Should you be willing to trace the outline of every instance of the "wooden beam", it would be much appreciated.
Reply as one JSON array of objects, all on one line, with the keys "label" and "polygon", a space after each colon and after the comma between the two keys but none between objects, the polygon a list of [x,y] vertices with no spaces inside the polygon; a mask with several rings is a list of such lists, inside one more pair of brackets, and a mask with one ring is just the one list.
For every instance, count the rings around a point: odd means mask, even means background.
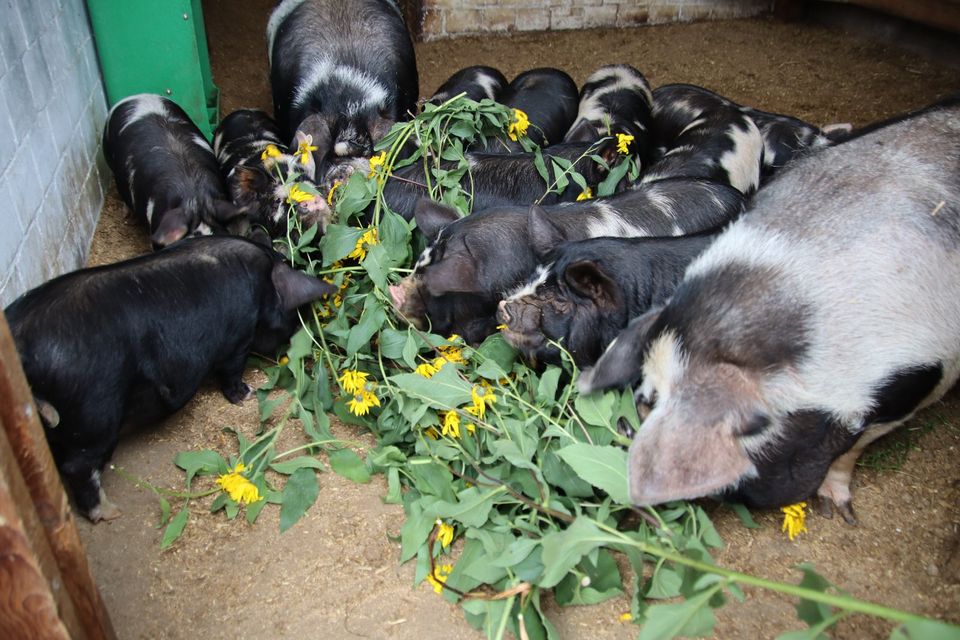
[{"label": "wooden beam", "polygon": [[64,587],[73,602],[77,617],[90,640],[115,640],[116,636],[106,609],[95,583],[64,491],[33,402],[33,398],[23,372],[5,316],[0,312],[0,419],[42,525],[62,576]]}]

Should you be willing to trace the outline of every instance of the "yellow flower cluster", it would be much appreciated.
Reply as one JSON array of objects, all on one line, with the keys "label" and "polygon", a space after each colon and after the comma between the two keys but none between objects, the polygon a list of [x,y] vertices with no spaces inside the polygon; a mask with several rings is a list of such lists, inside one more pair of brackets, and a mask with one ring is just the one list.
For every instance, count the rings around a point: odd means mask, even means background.
[{"label": "yellow flower cluster", "polygon": [[445,436],[449,436],[459,438],[461,434],[460,429],[460,416],[454,409],[438,414],[442,422],[440,435]]},{"label": "yellow flower cluster", "polygon": [[278,158],[283,156],[282,152],[276,146],[272,144],[268,144],[264,150],[261,155],[261,161],[265,162],[270,158]]},{"label": "yellow flower cluster", "polygon": [[593,198],[593,193],[591,188],[587,187],[584,191],[579,194],[576,199],[578,202],[588,200]]},{"label": "yellow flower cluster", "polygon": [[313,200],[315,196],[303,190],[300,186],[301,183],[293,183],[290,188],[288,193],[287,200],[289,204],[301,203]]},{"label": "yellow flower cluster", "polygon": [[216,481],[216,483],[231,499],[240,504],[250,504],[261,500],[258,488],[247,478],[241,474],[246,468],[242,462],[238,462],[232,471],[227,474],[220,475]]},{"label": "yellow flower cluster", "polygon": [[484,419],[486,408],[495,404],[496,398],[491,385],[485,381],[481,381],[479,385],[474,385],[471,391],[472,401],[472,405],[465,408],[467,412],[482,420]]},{"label": "yellow flower cluster", "polygon": [[349,253],[347,257],[361,261],[366,257],[367,249],[374,245],[379,244],[378,233],[376,228],[368,228],[360,237],[357,241],[354,249]]},{"label": "yellow flower cluster", "polygon": [[369,163],[369,169],[368,178],[377,177],[378,182],[382,182],[385,178],[389,169],[386,165],[386,151],[382,151],[381,153],[370,158]]},{"label": "yellow flower cluster", "polygon": [[447,564],[445,565],[438,565],[433,573],[427,575],[428,582],[433,586],[434,591],[438,594],[442,593],[443,586],[453,569],[452,565]]},{"label": "yellow flower cluster", "polygon": [[444,523],[439,517],[436,521],[436,525],[438,528],[436,539],[441,542],[442,547],[446,548],[452,543],[454,535],[454,529],[451,525]]},{"label": "yellow flower cluster", "polygon": [[619,154],[626,155],[629,151],[629,145],[634,139],[634,135],[625,134],[617,133],[617,150]]},{"label": "yellow flower cluster", "polygon": [[317,150],[319,148],[311,144],[312,140],[301,141],[295,154],[301,164],[306,165],[310,158],[310,153]]},{"label": "yellow flower cluster", "polygon": [[372,407],[380,407],[381,403],[375,392],[376,382],[368,379],[369,373],[346,369],[338,380],[344,392],[353,396],[347,403],[348,410],[356,416],[362,416],[367,415]]},{"label": "yellow flower cluster", "polygon": [[[415,373],[428,379],[440,371],[443,366],[449,362],[456,364],[466,364],[467,360],[463,355],[462,348],[455,344],[438,347],[437,350],[441,355],[430,362],[426,362],[419,365],[414,369]],[[448,338],[448,342],[458,342],[460,339],[459,335],[453,334]]]},{"label": "yellow flower cluster", "polygon": [[508,136],[513,141],[517,141],[522,137],[526,136],[529,125],[529,120],[527,114],[521,110],[514,108],[513,113],[514,118],[508,128]]},{"label": "yellow flower cluster", "polygon": [[784,507],[780,510],[784,513],[784,520],[782,526],[782,531],[787,533],[790,541],[793,541],[799,534],[807,531],[805,524],[805,514],[806,501]]}]

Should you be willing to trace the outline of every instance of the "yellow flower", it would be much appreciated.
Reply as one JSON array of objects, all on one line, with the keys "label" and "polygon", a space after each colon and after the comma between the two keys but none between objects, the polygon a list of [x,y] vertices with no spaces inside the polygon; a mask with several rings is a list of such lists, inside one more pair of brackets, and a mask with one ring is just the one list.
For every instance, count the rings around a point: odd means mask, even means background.
[{"label": "yellow flower", "polygon": [[499,331],[505,330],[508,328],[506,324],[499,324],[501,325],[497,325],[496,328]]},{"label": "yellow flower", "polygon": [[[439,346],[437,349],[443,358],[447,361],[457,364],[465,364],[466,360],[462,354],[462,348],[455,345]],[[447,340],[453,343],[460,341],[460,336],[456,334],[452,334]]]},{"label": "yellow flower", "polygon": [[287,202],[291,204],[304,202],[312,200],[316,197],[300,188],[300,183],[294,183],[290,188],[287,198]]},{"label": "yellow flower", "polygon": [[423,363],[416,367],[415,373],[420,375],[425,378],[429,379],[438,372],[441,368],[436,367],[432,364],[428,363]]},{"label": "yellow flower", "polygon": [[332,185],[329,190],[326,198],[328,205],[333,205],[333,200],[335,191],[341,186],[342,182],[341,180],[336,180]]},{"label": "yellow flower", "polygon": [[617,133],[617,150],[619,154],[626,155],[629,151],[628,146],[634,139],[633,135]]},{"label": "yellow flower", "polygon": [[354,250],[349,253],[347,257],[361,261],[366,257],[367,249],[371,246],[379,244],[377,229],[370,228],[358,238]]},{"label": "yellow flower", "polygon": [[510,124],[508,128],[508,135],[512,141],[517,141],[521,137],[525,136],[529,125],[529,120],[527,114],[521,110],[513,108],[513,113],[514,119]]},{"label": "yellow flower", "polygon": [[373,178],[376,174],[378,181],[382,181],[384,176],[379,172],[378,168],[386,169],[386,151],[382,151],[381,153],[370,158],[369,163],[369,169],[368,178]]},{"label": "yellow flower", "polygon": [[591,188],[587,187],[584,191],[579,194],[576,199],[578,202],[588,200],[593,198],[593,193]]},{"label": "yellow flower", "polygon": [[353,396],[355,397],[347,403],[349,411],[357,416],[362,416],[367,415],[373,406],[380,407],[380,402],[376,394],[370,391],[365,390]]},{"label": "yellow flower", "polygon": [[442,357],[435,358],[431,365],[439,371],[448,361],[447,359],[441,356]]},{"label": "yellow flower", "polygon": [[367,372],[362,372],[355,370],[346,370],[338,380],[344,392],[350,394],[359,394],[365,390],[366,380],[369,375]]},{"label": "yellow flower", "polygon": [[295,154],[298,158],[300,163],[306,165],[308,162],[310,157],[310,153],[317,150],[318,146],[311,145],[309,141],[301,141]]},{"label": "yellow flower", "polygon": [[283,356],[279,359],[278,364],[280,366],[284,366],[289,363],[289,359],[287,356]]},{"label": "yellow flower", "polygon": [[452,543],[454,535],[454,529],[451,525],[444,523],[441,519],[437,518],[436,524],[439,529],[436,539],[440,541],[443,548],[447,547]]},{"label": "yellow flower", "polygon": [[436,440],[441,436],[435,427],[432,426],[425,429],[424,432],[431,440]]},{"label": "yellow flower", "polygon": [[456,438],[460,438],[460,415],[455,411],[451,410],[445,412],[440,416],[442,422],[441,435],[449,435]]},{"label": "yellow flower", "polygon": [[435,568],[434,573],[428,574],[427,578],[429,582],[433,587],[434,591],[438,594],[442,593],[443,586],[453,569],[452,565],[448,564],[444,565],[439,565]]},{"label": "yellow flower", "polygon": [[620,622],[629,622],[633,620],[633,617],[631,613],[627,612],[620,615],[619,618]]},{"label": "yellow flower", "polygon": [[277,158],[282,157],[282,153],[280,151],[276,146],[272,144],[268,144],[264,150],[261,155],[261,161],[265,161],[269,158]]},{"label": "yellow flower", "polygon": [[805,524],[805,513],[806,501],[795,504],[784,507],[780,510],[784,513],[784,519],[782,527],[782,531],[786,533],[792,542],[799,534],[807,531]]},{"label": "yellow flower", "polygon": [[231,473],[220,475],[216,481],[223,491],[227,493],[232,500],[241,504],[250,504],[261,500],[258,488],[247,478],[241,474],[245,469],[245,465],[239,461]]},{"label": "yellow flower", "polygon": [[493,405],[497,400],[489,384],[481,383],[481,385],[474,385],[471,391],[472,400],[473,404],[465,409],[469,413],[476,416],[480,419],[484,419],[486,408]]}]

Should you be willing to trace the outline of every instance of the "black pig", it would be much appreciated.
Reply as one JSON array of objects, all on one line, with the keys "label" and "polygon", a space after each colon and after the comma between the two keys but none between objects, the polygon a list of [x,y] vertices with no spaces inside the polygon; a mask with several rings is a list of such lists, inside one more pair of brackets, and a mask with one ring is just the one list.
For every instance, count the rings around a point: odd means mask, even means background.
[{"label": "black pig", "polygon": [[391,0],[282,0],[273,9],[267,27],[268,49],[270,56],[270,78],[275,116],[286,139],[292,140],[298,130],[310,136],[315,146],[316,182],[323,182],[329,163],[340,159],[371,156],[374,144],[388,132],[393,123],[415,112],[419,88],[413,45],[397,4]]},{"label": "black pig", "polygon": [[469,99],[478,102],[484,99],[497,101],[507,84],[505,76],[498,69],[487,66],[477,65],[462,69],[451,76],[447,81],[442,84],[426,102],[439,105],[462,93]]},{"label": "black pig", "polygon": [[[578,95],[576,84],[568,74],[558,69],[550,68],[539,68],[523,72],[513,79],[500,95],[498,102],[524,113],[530,122],[525,136],[537,146],[544,147],[561,142],[575,119],[577,111]],[[519,139],[515,140],[508,137],[503,139],[495,139],[488,142],[484,150],[495,153],[523,151],[523,147]]]},{"label": "black pig", "polygon": [[148,228],[154,247],[166,246],[188,235],[209,235],[216,231],[233,231],[246,220],[228,199],[214,152],[200,131],[178,105],[169,99],[153,94],[138,94],[120,101],[110,111],[105,126],[103,145],[104,155],[114,175],[118,190],[125,203]]},{"label": "black pig", "polygon": [[679,283],[688,264],[714,240],[716,234],[699,234],[690,236],[647,238],[596,238],[563,244],[540,259],[542,263],[533,278],[498,304],[498,321],[504,325],[503,335],[531,364],[560,363],[560,350],[549,341],[560,342],[569,351],[579,368],[594,364],[608,344],[626,327],[629,320],[665,303]]},{"label": "black pig", "polygon": [[160,420],[184,406],[210,374],[219,375],[224,396],[233,403],[241,403],[252,391],[241,379],[250,352],[272,354],[289,339],[296,325],[297,308],[333,291],[335,287],[287,267],[273,251],[239,237],[189,238],[160,251],[115,264],[81,270],[58,277],[19,297],[5,311],[28,381],[46,416],[59,414],[59,423],[44,426],[55,460],[81,511],[93,522],[118,516],[120,512],[107,500],[100,486],[100,472],[115,448],[123,422],[142,424]]}]

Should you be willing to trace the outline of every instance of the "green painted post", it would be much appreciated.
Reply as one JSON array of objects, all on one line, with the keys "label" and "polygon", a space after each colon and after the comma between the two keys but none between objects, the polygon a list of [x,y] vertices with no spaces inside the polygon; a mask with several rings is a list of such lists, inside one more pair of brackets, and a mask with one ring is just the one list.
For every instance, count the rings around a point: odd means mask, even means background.
[{"label": "green painted post", "polygon": [[171,98],[185,110],[207,138],[211,138],[219,118],[219,89],[213,84],[200,0],[87,0],[90,17],[104,81],[110,106],[127,96],[139,93],[154,93]]}]

